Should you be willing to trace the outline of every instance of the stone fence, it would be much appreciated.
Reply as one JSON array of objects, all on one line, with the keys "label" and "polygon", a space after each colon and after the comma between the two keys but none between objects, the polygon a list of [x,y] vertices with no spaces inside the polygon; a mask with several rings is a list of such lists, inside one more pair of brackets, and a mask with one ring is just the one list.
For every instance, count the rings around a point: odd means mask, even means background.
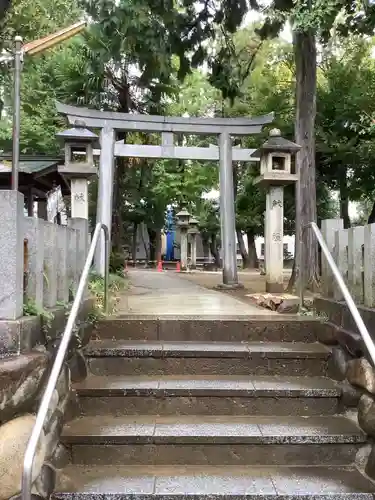
[{"label": "stone fence", "polygon": [[[35,415],[45,388],[67,320],[69,306],[83,268],[88,250],[88,219],[75,218],[70,220],[68,226],[60,226],[41,219],[24,216],[24,195],[14,191],[0,191],[0,409],[0,500],[15,500],[19,498],[25,449],[35,421]],[[33,467],[32,488],[33,498],[49,499],[54,489],[58,469],[64,468],[69,453],[59,441],[63,423],[77,416],[78,406],[71,383],[83,381],[87,375],[87,366],[83,351],[93,332],[93,300],[87,295],[82,302],[64,364],[58,380],[43,428]],[[26,301],[35,303],[34,316],[23,316]]]},{"label": "stone fence", "polygon": [[[375,224],[353,227],[349,229],[343,229],[343,219],[331,219],[322,221],[322,233],[325,240],[346,283],[353,298],[357,304],[362,304],[370,308],[375,307]],[[322,268],[321,272],[322,282],[322,295],[328,298],[333,298],[339,302],[343,299],[341,291],[338,286],[326,259],[322,256]]]},{"label": "stone fence", "polygon": [[48,222],[44,220],[24,215],[24,198],[21,193],[12,191],[0,191],[0,262],[2,263],[0,273],[0,320],[16,320],[22,316],[25,302],[31,301],[39,308],[52,308],[59,304],[67,304],[78,285],[79,278],[82,272],[88,250],[88,223],[87,219],[76,218],[69,221],[68,226],[62,226]]}]

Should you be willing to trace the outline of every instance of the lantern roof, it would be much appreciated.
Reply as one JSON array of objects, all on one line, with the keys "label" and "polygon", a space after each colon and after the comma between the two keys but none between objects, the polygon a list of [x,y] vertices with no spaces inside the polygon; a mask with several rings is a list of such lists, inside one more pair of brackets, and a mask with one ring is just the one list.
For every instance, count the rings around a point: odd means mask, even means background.
[{"label": "lantern roof", "polygon": [[279,129],[272,129],[269,134],[269,137],[266,142],[251,155],[253,157],[259,157],[260,153],[275,152],[296,153],[302,148],[299,145],[282,137]]},{"label": "lantern roof", "polygon": [[179,218],[188,218],[190,217],[190,213],[185,209],[187,208],[182,208],[181,211],[176,214],[176,217]]},{"label": "lantern roof", "polygon": [[95,142],[98,138],[98,136],[85,127],[85,122],[78,120],[75,121],[74,127],[58,133],[57,132],[56,136],[66,141],[74,140],[82,142]]}]

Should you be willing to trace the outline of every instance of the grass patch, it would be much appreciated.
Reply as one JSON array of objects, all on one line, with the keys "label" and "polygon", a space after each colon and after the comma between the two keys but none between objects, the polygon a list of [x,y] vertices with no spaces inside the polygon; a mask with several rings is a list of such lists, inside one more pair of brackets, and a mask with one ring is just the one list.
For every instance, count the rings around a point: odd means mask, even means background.
[{"label": "grass patch", "polygon": [[[108,315],[114,314],[119,300],[120,293],[128,288],[130,282],[125,277],[118,274],[109,274],[108,293]],[[95,302],[95,309],[100,316],[104,316],[104,278],[95,272],[90,273],[88,285],[90,293],[94,298]]]}]

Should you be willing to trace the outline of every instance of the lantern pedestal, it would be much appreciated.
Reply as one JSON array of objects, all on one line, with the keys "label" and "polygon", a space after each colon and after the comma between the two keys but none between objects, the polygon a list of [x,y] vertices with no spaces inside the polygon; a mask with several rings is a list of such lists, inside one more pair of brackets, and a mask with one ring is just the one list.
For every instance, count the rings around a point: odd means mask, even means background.
[{"label": "lantern pedestal", "polygon": [[265,243],[266,281],[266,292],[273,293],[283,292],[283,264],[284,258],[283,253],[283,219],[284,212],[283,208],[284,186],[274,186],[270,185],[266,197]]},{"label": "lantern pedestal", "polygon": [[180,257],[181,271],[185,271],[187,270],[188,250],[187,228],[181,226],[180,231]]},{"label": "lantern pedestal", "polygon": [[97,172],[95,167],[88,167],[80,169],[63,166],[59,167],[59,173],[68,181],[70,181],[71,191],[71,218],[81,218],[88,219],[88,179],[96,175]]}]

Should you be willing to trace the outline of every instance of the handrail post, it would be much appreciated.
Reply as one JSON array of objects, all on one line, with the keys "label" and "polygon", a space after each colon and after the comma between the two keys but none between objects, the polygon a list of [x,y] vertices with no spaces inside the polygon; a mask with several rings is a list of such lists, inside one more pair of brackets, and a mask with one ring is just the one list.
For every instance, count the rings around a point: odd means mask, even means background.
[{"label": "handrail post", "polygon": [[109,262],[109,232],[107,226],[99,222],[96,226],[83,270],[80,278],[76,295],[72,305],[71,309],[52,368],[51,372],[36,415],[36,420],[27,445],[23,462],[22,485],[22,500],[31,500],[32,473],[35,456],[53,394],[64,362],[81,303],[86,287],[86,283],[88,278],[96,247],[102,230],[104,231],[105,243],[105,265],[106,267],[104,279],[104,308],[106,313],[108,309]]}]

